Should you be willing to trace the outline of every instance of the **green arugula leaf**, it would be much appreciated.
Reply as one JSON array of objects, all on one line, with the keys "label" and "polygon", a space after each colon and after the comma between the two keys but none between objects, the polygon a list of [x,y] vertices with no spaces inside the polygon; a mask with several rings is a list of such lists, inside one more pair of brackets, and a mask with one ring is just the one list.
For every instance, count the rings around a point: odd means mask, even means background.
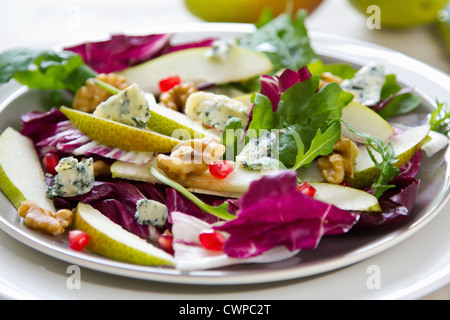
[{"label": "green arugula leaf", "polygon": [[295,130],[291,129],[291,131],[295,140],[298,152],[294,166],[290,169],[296,170],[313,162],[316,157],[323,155],[327,155],[333,151],[335,142],[339,139],[340,135],[340,127],[339,123],[335,122],[322,134],[320,129],[318,129],[316,135],[312,141],[308,152],[304,153],[304,145],[299,134]]},{"label": "green arugula leaf", "polygon": [[64,51],[45,50],[25,48],[16,48],[5,51],[0,56],[0,85],[4,84],[13,78],[22,84],[34,89],[47,90],[55,90],[66,89],[74,92],[85,83],[87,79],[95,77],[96,73],[91,68],[84,64],[83,59],[79,55],[72,52]]},{"label": "green arugula leaf", "polygon": [[390,74],[386,75],[386,79],[381,91],[380,96],[380,101],[386,100],[394,96],[392,100],[378,112],[379,115],[386,119],[408,113],[419,107],[422,102],[422,98],[421,97],[410,92],[401,93],[402,87],[398,84],[396,75]]},{"label": "green arugula leaf", "polygon": [[229,203],[225,202],[218,206],[212,206],[205,203],[193,194],[188,190],[176,182],[172,180],[151,166],[150,167],[150,171],[152,175],[160,181],[169,186],[177,190],[196,205],[202,210],[207,213],[211,214],[216,217],[227,221],[235,219],[236,217],[235,215],[231,214],[227,211],[228,204]]},{"label": "green arugula leaf", "polygon": [[258,93],[254,95],[255,106],[253,110],[252,120],[249,125],[249,131],[272,130],[279,129],[279,160],[287,167],[299,168],[310,164],[316,156],[330,153],[335,141],[340,137],[340,125],[333,125],[330,121],[341,116],[342,108],[353,99],[353,95],[343,91],[337,83],[328,84],[318,91],[320,78],[316,75],[303,82],[296,83],[281,95],[277,110],[273,112],[272,105],[268,97]]},{"label": "green arugula leaf", "polygon": [[248,126],[249,132],[254,130],[257,132],[262,129],[268,130],[279,127],[279,125],[277,117],[273,111],[272,103],[269,98],[264,95],[259,93],[252,94],[251,100],[254,105],[252,112],[252,120]]},{"label": "green arugula leaf", "polygon": [[239,44],[259,52],[262,52],[270,58],[274,66],[274,73],[284,68],[288,68],[296,70],[309,63],[319,59],[319,57],[311,47],[310,42],[305,24],[305,20],[307,16],[307,12],[301,9],[294,18],[289,13],[284,13],[269,21],[269,17],[265,17],[264,23],[259,24],[259,28],[252,34],[245,38],[239,39]]},{"label": "green arugula leaf", "polygon": [[436,103],[437,107],[431,112],[430,117],[429,123],[430,127],[431,130],[437,132],[447,135],[450,131],[450,111],[448,107],[447,103],[442,103],[438,101],[436,101]]},{"label": "green arugula leaf", "polygon": [[358,69],[353,68],[350,64],[337,64],[339,63],[331,64],[325,64],[322,60],[318,60],[308,64],[307,66],[310,71],[313,75],[319,75],[323,73],[330,73],[343,79],[349,79],[353,78]]},{"label": "green arugula leaf", "polygon": [[[365,139],[365,143],[366,149],[373,163],[380,173],[377,178],[375,178],[370,188],[375,191],[374,196],[378,198],[387,190],[396,186],[389,184],[393,178],[399,175],[400,169],[394,166],[394,165],[398,160],[392,145],[389,141],[386,146],[381,139],[353,128],[347,123],[341,119],[338,120],[344,123],[351,132]],[[382,158],[378,161],[374,153],[375,152]]]},{"label": "green arugula leaf", "polygon": [[236,155],[238,155],[242,149],[244,145],[244,141],[243,140],[245,135],[245,131],[242,125],[242,121],[240,118],[232,117],[226,123],[222,132],[221,138],[221,142],[226,148],[224,153],[223,158],[224,159],[235,161]]}]

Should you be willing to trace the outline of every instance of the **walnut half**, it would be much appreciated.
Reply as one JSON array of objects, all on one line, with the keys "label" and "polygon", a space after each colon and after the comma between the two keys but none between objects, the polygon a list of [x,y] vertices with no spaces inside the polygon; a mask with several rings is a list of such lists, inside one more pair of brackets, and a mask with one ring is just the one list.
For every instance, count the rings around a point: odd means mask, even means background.
[{"label": "walnut half", "polygon": [[25,223],[28,227],[41,230],[47,233],[55,236],[64,233],[65,229],[71,225],[73,218],[73,212],[68,209],[61,209],[55,213],[41,208],[33,201],[23,201],[18,209],[18,212],[21,217],[25,219]]},{"label": "walnut half", "polygon": [[165,106],[170,109],[184,113],[185,105],[186,107],[186,102],[190,95],[198,91],[195,85],[191,83],[185,82],[175,86],[169,90],[160,94],[160,102]]},{"label": "walnut half", "polygon": [[157,165],[168,177],[175,180],[184,181],[190,176],[203,174],[208,168],[209,164],[220,159],[220,157],[225,153],[225,146],[220,143],[214,138],[210,137],[199,139],[194,139],[183,141],[176,145],[169,156],[160,153],[157,158]]},{"label": "walnut half", "polygon": [[321,173],[324,180],[330,183],[337,184],[342,183],[345,177],[353,178],[354,174],[353,170],[358,152],[358,148],[354,142],[342,136],[340,140],[336,141],[333,152],[326,156],[319,157],[317,165]]},{"label": "walnut half", "polygon": [[[105,101],[113,95],[98,86],[94,83],[93,79],[88,79],[85,84],[85,85],[78,89],[75,95],[72,105],[73,108],[82,111],[89,113],[92,113],[100,103]],[[96,78],[108,84],[121,90],[126,89],[129,85],[124,77],[117,75],[113,73],[105,74],[97,74]]]}]

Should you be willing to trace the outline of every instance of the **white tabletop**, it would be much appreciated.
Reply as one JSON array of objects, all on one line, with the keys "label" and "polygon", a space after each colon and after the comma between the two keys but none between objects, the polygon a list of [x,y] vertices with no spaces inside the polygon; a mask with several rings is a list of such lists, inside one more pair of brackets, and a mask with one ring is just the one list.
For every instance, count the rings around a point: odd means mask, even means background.
[{"label": "white tabletop", "polygon": [[[88,38],[97,35],[112,33],[119,33],[124,30],[167,24],[179,24],[195,22],[201,22],[201,20],[193,16],[184,8],[182,0],[129,0],[125,1],[109,0],[42,0],[38,1],[28,0],[3,1],[0,13],[0,51],[17,46],[33,46],[48,47],[64,42],[71,42]],[[371,30],[366,27],[366,17],[351,7],[346,0],[325,0],[321,7],[308,18],[307,24],[310,30],[318,31],[367,41],[397,50],[445,72],[450,74],[450,58],[445,51],[444,46],[434,26],[415,28],[403,30],[394,30],[383,28],[379,30]],[[450,299],[450,287],[444,283],[435,284],[437,290],[421,299]],[[6,275],[0,274],[0,278],[8,279]],[[8,237],[0,233],[1,238]],[[12,239],[11,244],[16,245]]]}]

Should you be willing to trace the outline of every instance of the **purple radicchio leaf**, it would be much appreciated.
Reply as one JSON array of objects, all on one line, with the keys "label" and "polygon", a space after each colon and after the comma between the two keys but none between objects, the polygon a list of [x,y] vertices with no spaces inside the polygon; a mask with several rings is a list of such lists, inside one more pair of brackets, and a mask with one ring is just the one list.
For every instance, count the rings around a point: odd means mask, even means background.
[{"label": "purple radicchio leaf", "polygon": [[[171,222],[171,218],[170,216],[171,212],[179,212],[187,214],[195,217],[201,220],[211,224],[219,221],[218,218],[208,213],[204,212],[196,205],[190,200],[176,190],[172,188],[168,188],[166,191],[166,204],[168,208],[169,216],[169,222]],[[218,197],[206,195],[198,194],[196,196],[206,203],[210,205],[216,205],[220,202],[226,201],[226,199],[222,200],[218,199]],[[230,209],[235,207],[229,206]]]},{"label": "purple radicchio leaf", "polygon": [[160,232],[157,228],[149,228],[149,226],[140,224],[135,217],[136,207],[137,202],[142,199],[151,199],[162,203],[158,190],[150,191],[151,185],[147,186],[146,191],[147,195],[152,195],[155,197],[147,197],[141,192],[139,188],[132,184],[127,182],[96,181],[93,188],[86,194],[79,196],[64,199],[67,201],[79,201],[91,205],[114,222],[120,225],[126,230],[146,239],[154,239]]},{"label": "purple radicchio leaf", "polygon": [[268,175],[256,181],[252,182],[248,190],[239,201],[240,207],[236,219],[227,222],[222,225],[213,227],[217,230],[227,232],[230,236],[225,243],[224,250],[228,256],[238,258],[247,258],[257,256],[272,248],[279,246],[284,246],[291,251],[302,249],[311,250],[316,248],[323,236],[329,234],[336,234],[346,232],[358,221],[359,215],[342,210],[330,204],[324,203],[305,195],[297,190],[297,177],[294,171],[286,170],[276,175]]},{"label": "purple radicchio leaf", "polygon": [[28,137],[35,143],[45,139],[55,134],[58,128],[57,127],[59,123],[67,120],[66,116],[57,108],[52,108],[49,112],[32,111],[28,112],[21,115],[20,118],[23,126],[20,133]]},{"label": "purple radicchio leaf", "polygon": [[[361,217],[354,228],[356,230],[365,229],[388,225],[402,220],[410,214],[410,212],[414,205],[419,187],[421,181],[415,178],[419,171],[421,162],[423,158],[423,153],[420,149],[411,159],[400,168],[400,174],[390,182],[396,187],[386,190],[378,200],[382,210],[382,213],[376,213],[360,212]],[[371,190],[367,190],[367,192],[374,192]]]},{"label": "purple radicchio leaf", "polygon": [[272,77],[267,75],[262,75],[260,79],[261,83],[261,93],[269,98],[272,104],[273,111],[275,112],[281,99],[281,95],[288,89],[298,82],[303,82],[307,80],[312,77],[312,75],[309,70],[306,66],[305,66],[296,71],[289,69],[284,70],[282,74],[279,76]]},{"label": "purple radicchio leaf", "polygon": [[77,156],[83,155],[89,157],[95,155],[108,159],[119,160],[132,163],[139,165],[144,165],[151,161],[156,154],[152,152],[145,152],[129,151],[111,147],[100,143],[89,138],[75,127],[58,108],[54,108],[48,112],[29,112],[22,115],[21,119],[23,126],[21,133],[32,139],[40,157],[48,152],[52,152],[62,156],[69,154]]},{"label": "purple radicchio leaf", "polygon": [[72,47],[63,48],[66,50],[74,52],[80,55],[83,59],[85,63],[98,73],[105,73],[116,72],[151,59],[155,57],[160,56],[169,44],[171,34],[153,34],[151,35],[140,36],[112,35],[109,40],[83,43]]},{"label": "purple radicchio leaf", "polygon": [[209,39],[193,42],[171,45],[170,41],[173,34],[128,35],[118,34],[120,35],[113,35],[107,40],[95,42],[88,42],[64,49],[79,54],[83,59],[85,63],[98,73],[106,73],[117,72],[142,63],[171,52],[198,47],[209,47],[215,39]]},{"label": "purple radicchio leaf", "polygon": [[173,45],[168,48],[165,53],[169,53],[182,50],[194,48],[203,47],[208,47],[212,46],[213,42],[217,40],[217,39],[212,38],[208,38],[208,39],[201,40],[196,42],[193,42],[185,43],[177,45]]}]

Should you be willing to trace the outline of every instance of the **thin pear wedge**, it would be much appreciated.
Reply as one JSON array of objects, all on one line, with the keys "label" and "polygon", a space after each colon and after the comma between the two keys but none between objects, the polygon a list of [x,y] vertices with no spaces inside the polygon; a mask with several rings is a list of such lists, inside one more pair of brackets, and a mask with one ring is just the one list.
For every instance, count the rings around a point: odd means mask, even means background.
[{"label": "thin pear wedge", "polygon": [[102,118],[87,113],[63,106],[60,109],[77,128],[92,139],[113,147],[129,150],[149,152],[159,152],[163,153],[170,152],[175,145],[179,143],[179,140],[153,131],[140,129]]},{"label": "thin pear wedge", "polygon": [[118,179],[124,179],[152,183],[157,183],[160,181],[152,175],[149,170],[150,166],[157,166],[156,162],[156,158],[153,158],[149,164],[143,165],[139,165],[123,161],[116,161],[111,164],[110,169],[111,174],[113,178]]},{"label": "thin pear wedge", "polygon": [[[396,167],[400,167],[410,160],[428,139],[428,135],[430,131],[430,127],[426,124],[421,126],[405,128],[404,130],[397,133],[385,141],[391,143],[398,160],[395,164]],[[375,166],[366,149],[365,145],[360,145],[358,148],[358,155],[356,159],[356,164],[354,168],[354,178],[346,178],[353,188],[362,189],[370,186],[378,175],[379,171]],[[298,175],[301,180],[312,182],[325,182],[320,172],[317,167],[317,160],[310,167],[303,167],[298,170]],[[379,156],[377,153],[373,152],[376,159],[379,161]]]},{"label": "thin pear wedge", "polygon": [[361,211],[380,212],[381,208],[376,197],[364,191],[344,186],[326,183],[309,183],[317,190],[315,198],[326,203],[332,204],[341,209],[352,211]]},{"label": "thin pear wedge", "polygon": [[173,256],[147,242],[147,241],[127,231],[117,224],[112,221],[90,205],[80,202],[76,208],[74,216],[73,228],[86,232],[90,237],[89,243],[87,244],[87,248],[98,254],[115,260],[134,264],[154,266],[175,266],[175,260]]},{"label": "thin pear wedge", "polygon": [[[397,156],[397,161],[394,165],[399,168],[409,161],[427,140],[430,129],[430,125],[421,125],[423,126],[411,127],[399,132],[386,141],[392,144],[394,151]],[[370,186],[379,173],[364,145],[358,146],[359,153],[356,159],[356,164],[354,168],[354,179],[347,179],[353,188],[361,189]],[[379,155],[375,153],[374,154],[378,162],[380,160]]]},{"label": "thin pear wedge", "polygon": [[16,209],[21,205],[21,202],[26,200],[35,202],[40,207],[50,211],[55,212],[55,208],[52,201],[46,198],[45,194],[48,187],[45,181],[44,174],[37,154],[32,141],[11,127],[7,127],[0,136],[0,188]]},{"label": "thin pear wedge", "polygon": [[[192,192],[196,193],[220,196],[224,197],[237,198],[241,197],[248,189],[251,183],[261,178],[265,174],[273,174],[274,171],[270,172],[252,171],[237,166],[233,172],[224,179],[217,179],[208,172],[198,176],[194,176],[180,183]],[[363,211],[381,211],[377,198],[363,191],[348,187],[344,187],[339,185],[333,185],[326,183],[311,183],[317,190],[317,199],[334,205],[344,210]],[[157,169],[156,160],[145,166],[141,166],[120,161],[116,161],[111,167],[113,177],[153,183],[159,183],[159,180],[153,176],[149,170],[150,165]]]},{"label": "thin pear wedge", "polygon": [[127,78],[130,83],[136,83],[145,91],[155,94],[159,93],[159,81],[165,78],[176,75],[180,77],[183,81],[191,82],[195,84],[208,83],[222,84],[232,82],[244,81],[263,74],[268,73],[274,68],[269,58],[262,53],[254,51],[238,46],[233,46],[225,57],[221,58],[217,58],[209,55],[211,48],[206,47],[186,49],[170,53],[143,63],[118,72],[121,75]]},{"label": "thin pear wedge", "polygon": [[[352,101],[342,109],[342,120],[348,124],[354,129],[370,134],[381,139],[385,142],[394,135],[395,131],[391,124],[381,117],[377,112],[355,101]],[[350,139],[356,142],[365,142],[365,140],[350,131],[345,124],[342,124],[341,134]]]},{"label": "thin pear wedge", "polygon": [[[196,192],[221,196],[227,196],[238,197],[246,192],[251,182],[262,177],[262,173],[259,171],[248,170],[239,166],[236,166],[233,172],[224,179],[218,179],[212,175],[207,171],[201,175],[197,176],[193,176],[186,180],[178,183]],[[148,165],[139,165],[128,163],[121,161],[115,161],[110,168],[113,178],[117,178],[154,183],[158,183],[160,181],[152,175],[149,170],[150,165],[157,169],[156,160],[152,160]]]},{"label": "thin pear wedge", "polygon": [[149,104],[150,113],[151,117],[147,124],[147,128],[158,133],[181,140],[185,140],[201,138],[207,136],[220,137],[220,133],[216,130],[208,129],[204,128],[202,124],[191,119],[185,114],[168,108],[159,104],[154,101],[154,96],[150,94],[146,94]]}]

